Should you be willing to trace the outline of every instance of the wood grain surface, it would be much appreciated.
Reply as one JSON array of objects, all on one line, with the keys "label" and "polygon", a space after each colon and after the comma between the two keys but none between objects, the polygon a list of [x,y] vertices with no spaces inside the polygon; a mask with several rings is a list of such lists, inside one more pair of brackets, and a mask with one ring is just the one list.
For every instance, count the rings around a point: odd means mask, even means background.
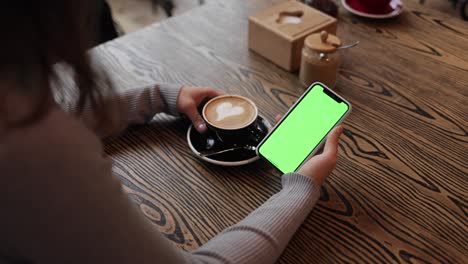
[{"label": "wood grain surface", "polygon": [[[341,10],[338,33],[344,42],[360,40],[359,46],[344,53],[345,60],[340,73],[336,90],[353,104],[353,112],[345,123],[345,132],[341,139],[338,166],[322,188],[320,201],[295,236],[279,261],[287,263],[468,263],[467,219],[468,203],[467,123],[468,119],[468,23],[407,2],[404,13],[396,19],[377,21],[358,18]],[[115,174],[122,180],[125,190],[157,228],[178,247],[188,250],[197,248],[228,226],[237,223],[281,188],[279,173],[261,161],[246,166],[231,168],[216,166],[197,159],[190,151],[186,142],[187,121],[160,114],[152,124],[132,128],[125,135],[106,141],[106,152],[113,157]],[[284,113],[304,90],[296,75],[284,71],[247,49],[247,16],[280,1],[255,0],[214,2],[98,47],[92,51],[107,67],[114,82],[121,89],[155,81],[216,87],[231,93],[247,96],[257,104],[262,114],[272,121],[277,113]]]}]

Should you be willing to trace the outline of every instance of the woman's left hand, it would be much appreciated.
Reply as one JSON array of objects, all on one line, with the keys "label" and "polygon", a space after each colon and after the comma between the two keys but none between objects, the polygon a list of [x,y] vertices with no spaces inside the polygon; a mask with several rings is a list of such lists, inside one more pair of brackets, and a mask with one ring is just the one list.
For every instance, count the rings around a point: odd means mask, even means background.
[{"label": "woman's left hand", "polygon": [[199,133],[203,133],[207,131],[206,125],[202,117],[198,111],[198,107],[205,99],[209,99],[224,94],[224,92],[213,88],[207,87],[203,87],[183,86],[180,91],[177,99],[176,108],[178,112],[186,115],[191,121],[196,129]]}]

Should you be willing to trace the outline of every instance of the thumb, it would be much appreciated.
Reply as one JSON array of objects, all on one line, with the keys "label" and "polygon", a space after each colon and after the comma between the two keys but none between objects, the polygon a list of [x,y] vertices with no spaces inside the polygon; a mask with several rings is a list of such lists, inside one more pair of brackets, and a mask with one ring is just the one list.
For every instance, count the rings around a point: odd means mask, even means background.
[{"label": "thumb", "polygon": [[339,138],[343,131],[343,127],[341,125],[336,127],[332,130],[332,131],[328,136],[326,141],[323,153],[326,155],[336,155],[336,154],[338,150],[338,144]]},{"label": "thumb", "polygon": [[196,108],[193,109],[189,111],[190,112],[185,113],[189,119],[190,119],[194,126],[196,130],[200,133],[204,133],[207,131],[207,127],[205,122],[202,117],[198,112]]}]

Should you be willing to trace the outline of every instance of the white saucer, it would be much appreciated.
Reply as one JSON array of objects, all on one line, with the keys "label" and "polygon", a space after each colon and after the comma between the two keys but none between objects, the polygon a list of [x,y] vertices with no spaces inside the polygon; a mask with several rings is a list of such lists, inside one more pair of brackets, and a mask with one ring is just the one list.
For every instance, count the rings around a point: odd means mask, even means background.
[{"label": "white saucer", "polygon": [[[191,136],[192,130],[194,129],[192,124],[190,126],[187,132],[187,142],[192,152],[199,158],[207,162],[218,165],[225,166],[239,166],[248,164],[257,161],[260,157],[257,155],[247,159],[242,159],[234,161],[230,161],[218,160],[211,157],[203,156],[201,156],[200,151],[196,149],[192,143]],[[259,116],[261,119],[262,123],[266,126],[268,130],[272,127],[269,121],[263,117]]]},{"label": "white saucer", "polygon": [[393,10],[392,12],[385,14],[374,14],[362,12],[355,9],[348,5],[346,0],[341,0],[342,4],[345,9],[350,12],[356,15],[363,17],[375,19],[386,19],[395,17],[399,15],[403,12],[403,3],[399,0],[394,0],[389,4],[392,6]]}]

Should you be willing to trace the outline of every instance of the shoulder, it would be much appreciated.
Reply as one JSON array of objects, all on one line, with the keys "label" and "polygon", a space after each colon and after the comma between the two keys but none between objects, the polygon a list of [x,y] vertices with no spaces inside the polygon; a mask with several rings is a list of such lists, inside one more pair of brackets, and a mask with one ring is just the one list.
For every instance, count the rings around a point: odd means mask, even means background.
[{"label": "shoulder", "polygon": [[82,166],[86,166],[90,161],[103,159],[103,151],[101,143],[98,137],[72,116],[64,112],[59,107],[53,107],[45,116],[29,125],[5,130],[0,139],[0,171],[18,180],[24,177],[30,177],[33,175],[40,175],[44,177],[53,177],[59,174],[71,174]]},{"label": "shoulder", "polygon": [[[71,115],[66,113],[57,107],[54,107],[38,120],[31,124],[8,129],[4,131],[1,139],[0,137],[1,145],[8,151],[12,153],[20,152],[30,155],[34,154],[38,155],[41,154],[71,151],[75,148],[77,151],[84,150],[90,150],[101,151],[101,143],[95,134],[88,129],[79,121]],[[39,159],[41,156],[37,156]]]},{"label": "shoulder", "polygon": [[98,137],[78,121],[59,109],[52,109],[44,118],[29,126],[8,131],[0,140],[0,179],[4,185],[9,187],[3,190],[0,195],[0,208],[32,208],[31,206],[39,208],[62,208],[78,197],[87,197],[94,189],[103,190],[120,191],[120,184],[116,178],[112,177],[112,162],[105,157],[101,143]]}]

